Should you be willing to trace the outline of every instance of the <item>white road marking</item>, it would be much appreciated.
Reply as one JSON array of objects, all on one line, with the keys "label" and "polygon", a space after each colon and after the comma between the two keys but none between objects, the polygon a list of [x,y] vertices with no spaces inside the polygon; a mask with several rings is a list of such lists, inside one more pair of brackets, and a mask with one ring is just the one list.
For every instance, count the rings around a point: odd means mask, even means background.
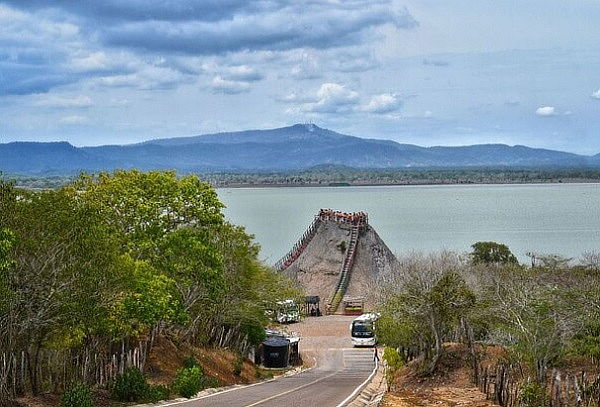
[{"label": "white road marking", "polygon": [[379,361],[375,360],[375,366],[372,372],[367,379],[356,388],[349,396],[336,406],[337,407],[342,407],[344,406],[355,398],[360,391],[372,380],[375,375],[378,368],[378,362]]},{"label": "white road marking", "polygon": [[252,407],[266,402],[274,399],[288,394],[302,389],[309,386],[319,382],[323,380],[333,376],[337,374],[339,372],[335,372],[333,373],[328,375],[320,378],[313,381],[300,386],[296,388],[292,389],[286,391],[269,397],[254,403],[244,406],[245,407]]}]

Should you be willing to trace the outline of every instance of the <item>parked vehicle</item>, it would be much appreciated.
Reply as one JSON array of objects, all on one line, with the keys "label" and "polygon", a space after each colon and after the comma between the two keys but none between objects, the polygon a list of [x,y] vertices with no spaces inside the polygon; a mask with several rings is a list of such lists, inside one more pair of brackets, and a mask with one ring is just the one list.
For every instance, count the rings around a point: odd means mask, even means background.
[{"label": "parked vehicle", "polygon": [[277,322],[282,323],[291,323],[300,322],[300,309],[297,303],[293,299],[290,299],[277,302],[276,318]]}]

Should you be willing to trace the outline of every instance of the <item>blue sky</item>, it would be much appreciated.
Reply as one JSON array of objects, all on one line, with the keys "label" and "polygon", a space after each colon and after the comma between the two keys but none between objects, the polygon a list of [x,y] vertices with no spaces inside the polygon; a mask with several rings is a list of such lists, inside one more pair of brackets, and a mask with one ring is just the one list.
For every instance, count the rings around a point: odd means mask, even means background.
[{"label": "blue sky", "polygon": [[334,130],[363,137],[382,138],[428,146],[491,143],[521,144],[591,154],[600,153],[600,2],[596,0],[405,0],[128,0],[80,1],[60,0],[0,0],[0,142],[20,140],[66,140],[76,145],[123,144],[159,137],[185,136],[211,132],[276,127],[309,121]]}]

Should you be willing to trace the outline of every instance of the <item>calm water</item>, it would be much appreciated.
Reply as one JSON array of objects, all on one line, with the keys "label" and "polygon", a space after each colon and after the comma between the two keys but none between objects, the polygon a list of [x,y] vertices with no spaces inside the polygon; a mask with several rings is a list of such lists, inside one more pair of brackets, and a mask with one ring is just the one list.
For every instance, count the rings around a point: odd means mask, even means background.
[{"label": "calm water", "polygon": [[263,259],[271,264],[284,254],[304,231],[320,208],[330,208],[345,211],[365,211],[369,213],[370,222],[393,252],[453,250],[464,252],[470,250],[470,245],[478,241],[491,240],[507,244],[518,257],[525,260],[525,252],[554,253],[570,257],[579,257],[583,251],[600,251],[600,184],[552,184],[545,185],[412,186],[313,188],[263,188],[219,189],[219,196],[227,206],[226,215],[232,222],[245,226],[261,245]]}]

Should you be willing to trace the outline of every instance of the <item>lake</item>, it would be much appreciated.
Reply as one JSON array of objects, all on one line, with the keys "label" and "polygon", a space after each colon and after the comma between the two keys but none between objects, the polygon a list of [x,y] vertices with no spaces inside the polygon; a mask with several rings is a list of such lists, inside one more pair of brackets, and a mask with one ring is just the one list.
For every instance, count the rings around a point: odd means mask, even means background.
[{"label": "lake", "polygon": [[227,206],[225,214],[232,222],[246,227],[248,232],[254,234],[262,249],[260,258],[272,264],[287,251],[304,231],[320,208],[329,208],[348,212],[364,211],[369,214],[370,223],[395,254],[413,251],[437,251],[447,249],[466,253],[474,242],[491,240],[507,244],[520,260],[526,261],[526,252],[551,253],[569,257],[578,257],[585,251],[600,251],[600,184],[537,184],[535,185],[403,186],[288,188],[224,188],[218,190],[220,198]]}]

